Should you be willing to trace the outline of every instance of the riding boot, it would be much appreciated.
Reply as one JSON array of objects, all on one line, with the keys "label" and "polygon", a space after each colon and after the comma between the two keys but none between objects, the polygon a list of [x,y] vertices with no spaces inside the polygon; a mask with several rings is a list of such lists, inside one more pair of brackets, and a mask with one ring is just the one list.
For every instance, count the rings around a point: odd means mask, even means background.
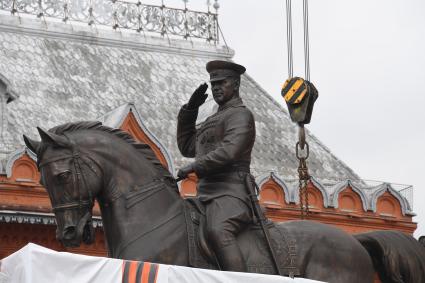
[{"label": "riding boot", "polygon": [[215,253],[220,264],[221,269],[224,270],[229,271],[244,272],[248,272],[247,267],[240,249],[236,242],[234,243],[221,248]]}]

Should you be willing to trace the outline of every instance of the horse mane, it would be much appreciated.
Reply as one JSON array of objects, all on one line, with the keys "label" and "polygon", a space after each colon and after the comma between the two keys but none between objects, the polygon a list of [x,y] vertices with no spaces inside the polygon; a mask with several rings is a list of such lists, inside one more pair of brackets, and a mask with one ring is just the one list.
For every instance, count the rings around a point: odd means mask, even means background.
[{"label": "horse mane", "polygon": [[112,128],[105,126],[99,121],[82,121],[78,122],[72,122],[63,124],[52,128],[47,131],[59,135],[63,135],[67,132],[74,132],[80,130],[97,130],[115,135],[116,136],[130,144],[135,144],[136,142],[131,135],[124,131],[120,129]]},{"label": "horse mane", "polygon": [[65,133],[69,133],[81,130],[94,130],[104,132],[115,136],[130,144],[149,161],[150,161],[155,168],[165,177],[169,178],[174,179],[170,172],[166,169],[156,156],[154,152],[148,144],[136,141],[130,134],[120,129],[114,128],[109,127],[104,125],[98,121],[82,121],[78,122],[73,122],[60,125],[49,129],[49,132],[59,135],[64,135]]}]

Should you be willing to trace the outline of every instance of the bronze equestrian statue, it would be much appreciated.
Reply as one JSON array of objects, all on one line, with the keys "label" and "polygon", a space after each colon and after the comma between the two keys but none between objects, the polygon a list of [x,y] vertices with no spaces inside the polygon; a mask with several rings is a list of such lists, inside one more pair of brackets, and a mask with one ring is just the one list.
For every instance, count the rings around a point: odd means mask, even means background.
[{"label": "bronze equestrian statue", "polygon": [[[192,255],[199,255],[199,246],[192,243],[198,238],[187,227],[191,225],[192,212],[187,219],[185,209],[187,202],[180,197],[176,183],[169,172],[162,166],[148,145],[135,142],[130,135],[118,129],[111,129],[98,122],[80,122],[61,125],[46,131],[39,128],[40,142],[24,137],[27,147],[36,154],[42,182],[48,193],[57,224],[56,237],[67,247],[78,246],[83,242],[89,244],[94,241],[92,214],[94,200],[99,201],[109,257],[179,265],[201,267],[193,264]],[[274,240],[281,257],[292,259],[301,277],[333,283],[373,283],[374,265],[381,278],[385,276],[395,278],[384,283],[425,283],[425,247],[410,236],[396,237],[391,235],[403,233],[380,231],[381,241],[373,235],[357,240],[363,234],[352,236],[335,227],[311,221],[290,221],[274,224]],[[276,274],[265,246],[265,242],[255,225],[251,225],[236,237],[249,271]],[[404,261],[406,253],[400,257],[400,247],[409,252],[403,269],[395,269],[395,265],[386,263]],[[191,247],[196,249],[195,253],[189,252]]]},{"label": "bronze equestrian statue", "polygon": [[[227,230],[224,238],[217,237],[213,246],[218,251],[219,265],[211,258],[202,236],[203,209],[192,200],[183,200],[180,196],[176,182],[171,173],[163,167],[149,146],[137,142],[126,132],[104,126],[99,122],[78,122],[61,125],[46,131],[38,128],[41,141],[32,140],[24,136],[27,147],[36,154],[42,183],[48,192],[57,224],[56,237],[67,247],[78,246],[83,242],[89,244],[94,241],[92,210],[95,200],[99,202],[109,257],[206,268],[232,268],[270,274],[278,273],[267,251],[265,238],[257,225],[247,218],[245,223],[228,226],[229,215],[222,215],[218,225]],[[384,283],[425,283],[425,247],[412,237],[396,231],[381,231],[355,235],[350,235],[335,227],[311,221],[289,221],[281,223],[268,223],[273,246],[282,265],[277,267],[283,273],[333,283],[373,283],[375,269]],[[239,110],[244,111],[245,118],[250,122],[250,112],[238,101],[235,91],[228,101],[224,92],[215,91],[213,83],[213,93],[217,93],[216,102],[225,100],[223,109],[230,102],[231,108],[238,105],[237,115],[224,121],[214,116],[210,117],[216,124],[207,129],[207,121],[201,126],[206,132],[199,132],[200,143],[210,144],[212,148],[194,148],[189,143],[182,151],[195,157],[195,163],[180,170],[179,176],[185,176],[190,172],[196,172],[200,178],[200,188],[205,197],[207,220],[216,225],[216,219],[207,218],[217,213],[215,208],[208,212],[210,202],[215,200],[214,193],[222,194],[225,198],[236,204],[237,208],[228,208],[225,212],[236,211],[236,215],[248,211],[244,193],[227,190],[229,179],[234,183],[235,188],[246,189],[236,176],[249,174],[249,158],[254,136],[248,135],[252,140],[243,140],[245,152],[234,154],[228,170],[224,174],[222,165],[215,167],[208,157],[219,142],[220,132],[213,137],[209,135],[210,131],[221,129],[220,124],[239,119]],[[195,93],[191,111],[204,99],[206,87],[202,85]],[[254,125],[240,120],[237,124],[251,126],[238,128],[254,133]],[[233,114],[234,109],[220,110],[217,116]],[[229,79],[228,86],[237,89],[237,80]],[[229,245],[236,253],[229,256],[226,250]],[[220,173],[226,182],[218,184]],[[216,88],[224,88],[222,80]],[[219,200],[217,205],[228,205]],[[211,237],[218,236],[213,232]],[[209,179],[210,175],[217,178]]]},{"label": "bronze equestrian statue", "polygon": [[187,177],[189,173],[195,172],[199,179],[197,191],[199,200],[205,206],[206,214],[206,235],[213,248],[222,269],[243,272],[248,271],[240,249],[236,241],[236,236],[253,221],[252,209],[245,182],[250,173],[251,154],[255,139],[255,126],[253,114],[243,103],[239,95],[240,77],[246,70],[243,66],[230,62],[217,60],[207,63],[206,68],[210,75],[210,80],[213,97],[218,106],[217,112],[205,120],[197,130],[196,123],[199,108],[205,101],[207,97],[206,91],[209,86],[205,83],[199,86],[192,95],[188,103],[182,106],[178,115],[177,134],[177,141],[181,154],[186,157],[195,157],[195,161],[179,170],[177,175],[181,178]]}]

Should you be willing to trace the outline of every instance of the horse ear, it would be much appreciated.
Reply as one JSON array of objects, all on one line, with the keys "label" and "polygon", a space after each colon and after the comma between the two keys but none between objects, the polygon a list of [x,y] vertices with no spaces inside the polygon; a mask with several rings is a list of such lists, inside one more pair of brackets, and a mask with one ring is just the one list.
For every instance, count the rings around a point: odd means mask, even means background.
[{"label": "horse ear", "polygon": [[66,138],[63,137],[47,131],[45,131],[39,127],[37,127],[37,129],[41,138],[42,142],[53,146],[57,146],[66,147],[68,146],[68,142]]},{"label": "horse ear", "polygon": [[40,146],[41,142],[37,141],[31,139],[25,135],[23,135],[23,137],[25,144],[33,153],[37,154]]}]

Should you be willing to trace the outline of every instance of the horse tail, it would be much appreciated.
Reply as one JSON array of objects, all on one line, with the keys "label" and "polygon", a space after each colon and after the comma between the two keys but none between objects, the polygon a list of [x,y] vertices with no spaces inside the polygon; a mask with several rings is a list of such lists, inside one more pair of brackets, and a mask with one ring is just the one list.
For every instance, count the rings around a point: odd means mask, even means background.
[{"label": "horse tail", "polygon": [[376,231],[353,235],[368,252],[372,259],[375,270],[378,274],[381,281],[387,283],[418,283],[425,282],[425,246],[411,236],[398,231]]}]

